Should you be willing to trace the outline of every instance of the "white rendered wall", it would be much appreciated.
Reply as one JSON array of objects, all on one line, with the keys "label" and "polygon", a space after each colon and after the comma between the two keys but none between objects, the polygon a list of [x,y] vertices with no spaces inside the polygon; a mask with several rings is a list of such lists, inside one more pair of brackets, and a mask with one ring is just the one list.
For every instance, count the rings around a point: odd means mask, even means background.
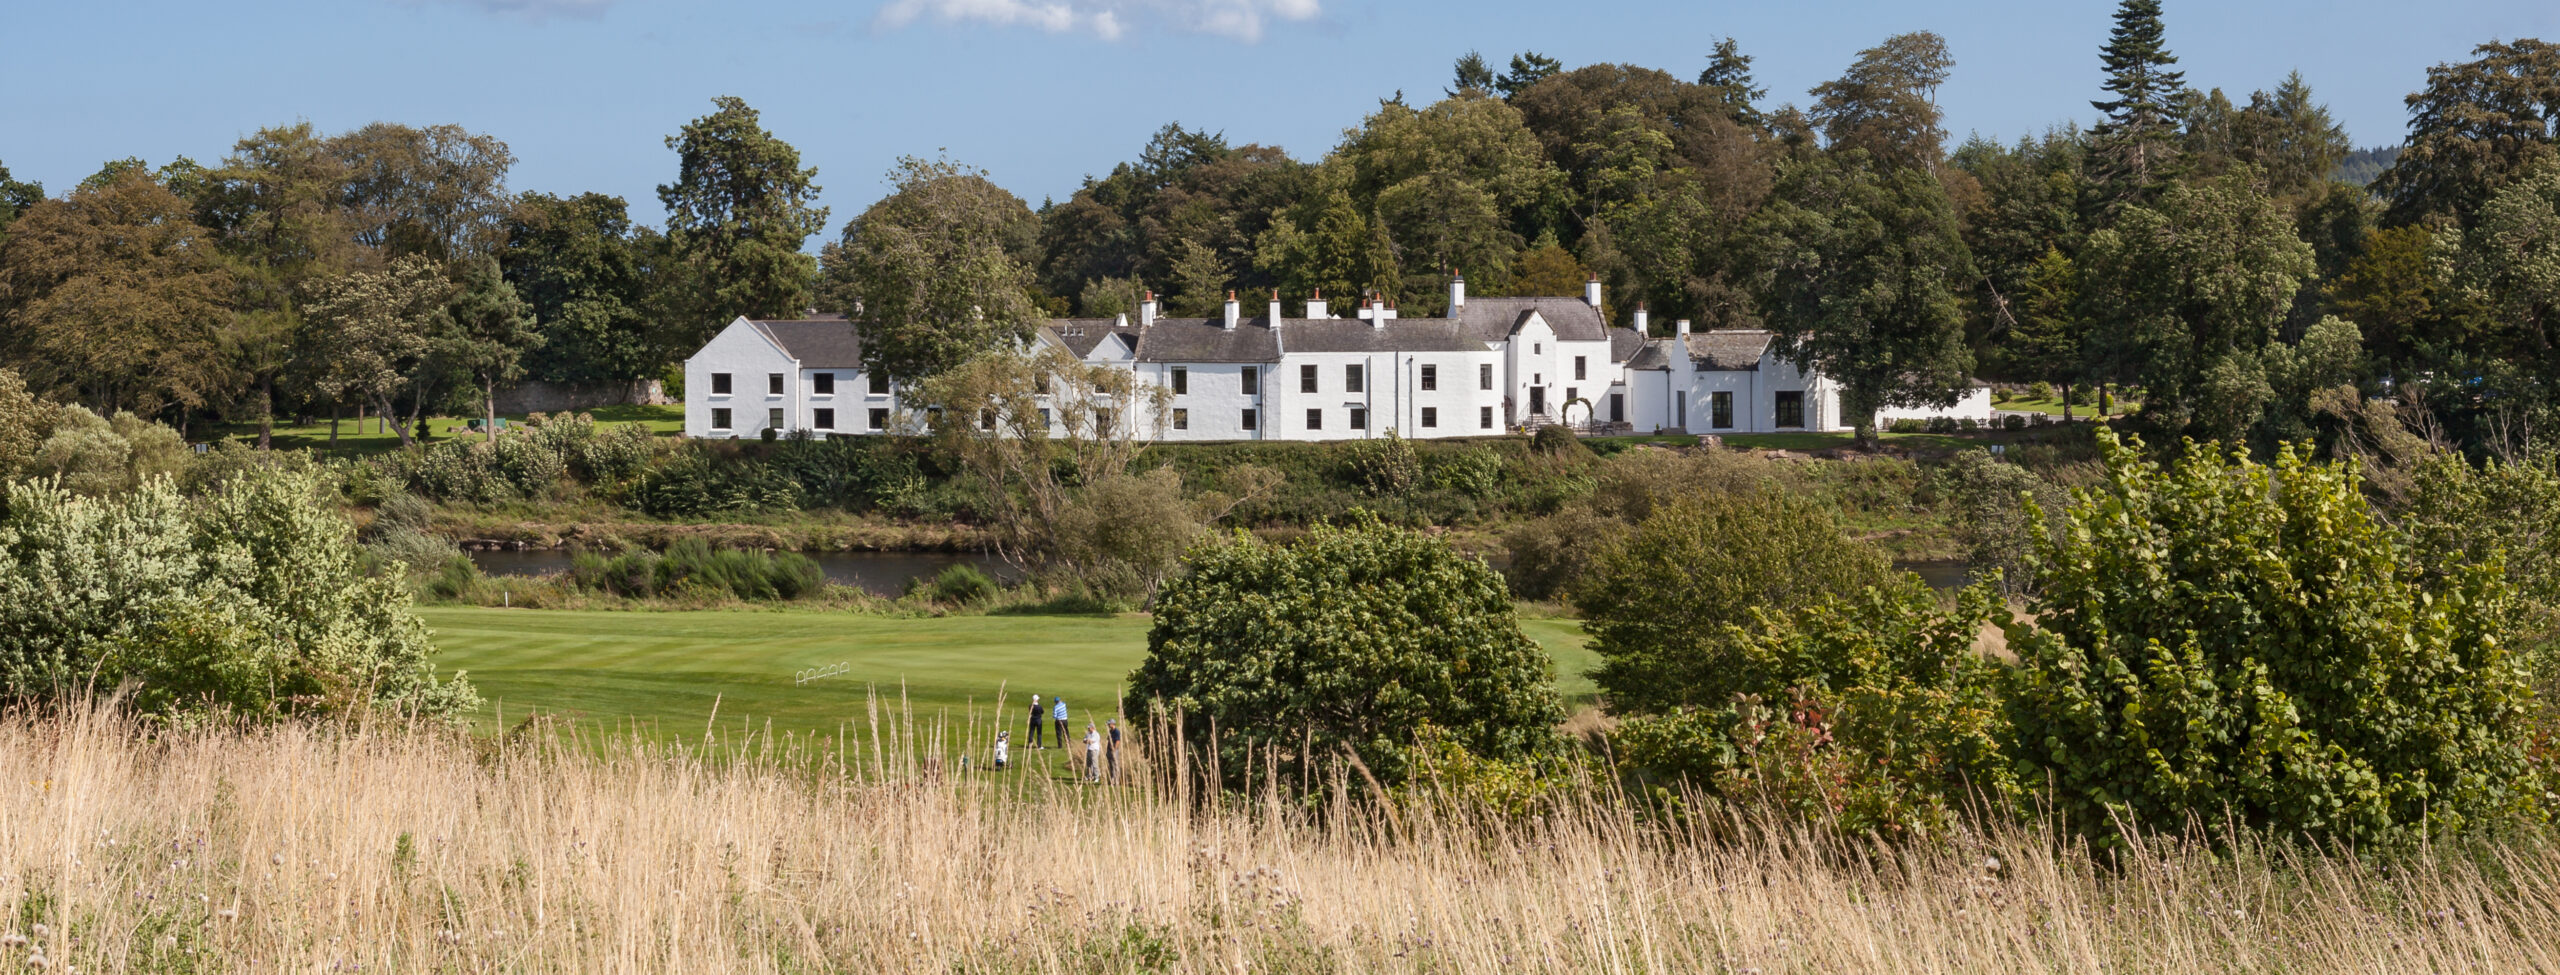
[{"label": "white rendered wall", "polygon": [[[789,376],[800,373],[797,363],[743,317],[722,329],[686,362],[685,431],[689,437],[729,438],[758,436],[766,421],[766,411],[773,406],[784,406],[787,422],[791,419],[789,399],[768,396],[768,375],[777,371]],[[731,394],[713,394],[713,374],[726,372],[732,376]],[[731,427],[715,430],[711,424],[713,408],[731,409]]]}]

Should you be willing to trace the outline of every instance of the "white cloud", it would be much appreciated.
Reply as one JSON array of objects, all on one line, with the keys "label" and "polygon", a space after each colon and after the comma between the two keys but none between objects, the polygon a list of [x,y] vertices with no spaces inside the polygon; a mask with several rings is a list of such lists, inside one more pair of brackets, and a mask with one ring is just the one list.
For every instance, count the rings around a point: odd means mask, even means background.
[{"label": "white cloud", "polygon": [[1106,40],[1116,40],[1132,29],[1160,25],[1174,30],[1225,37],[1249,43],[1258,41],[1272,22],[1310,20],[1320,15],[1319,0],[890,0],[873,18],[875,28],[894,30],[926,20],[948,25],[981,25],[1001,27],[1027,27],[1051,33],[1088,33]]}]

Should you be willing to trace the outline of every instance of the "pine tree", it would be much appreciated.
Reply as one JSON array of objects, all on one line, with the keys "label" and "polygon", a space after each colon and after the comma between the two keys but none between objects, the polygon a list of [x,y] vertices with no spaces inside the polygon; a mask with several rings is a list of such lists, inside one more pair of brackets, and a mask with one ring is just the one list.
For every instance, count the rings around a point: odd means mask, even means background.
[{"label": "pine tree", "polygon": [[2121,0],[2109,42],[2102,49],[2102,64],[2108,77],[2103,87],[2116,97],[2090,103],[2106,117],[2094,128],[2094,154],[2102,191],[2110,203],[2144,193],[2167,176],[2174,161],[2180,118],[2178,97],[2183,88],[2183,73],[2167,69],[2178,61],[2165,47],[2159,0]]},{"label": "pine tree", "polygon": [[1767,95],[1767,88],[1756,86],[1751,71],[1752,56],[1740,54],[1735,39],[1727,36],[1715,45],[1707,67],[1698,77],[1697,84],[1709,90],[1713,98],[1735,122],[1750,128],[1762,128],[1765,120],[1752,103]]}]

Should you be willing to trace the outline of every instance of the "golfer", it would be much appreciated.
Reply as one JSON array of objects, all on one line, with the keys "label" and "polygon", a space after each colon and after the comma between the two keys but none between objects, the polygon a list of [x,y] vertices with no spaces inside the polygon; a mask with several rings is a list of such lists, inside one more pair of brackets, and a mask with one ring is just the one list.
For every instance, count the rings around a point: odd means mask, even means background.
[{"label": "golfer", "polygon": [[1039,697],[1036,693],[1031,695],[1028,730],[1025,745],[1026,749],[1038,749],[1042,748],[1043,732],[1043,724]]},{"label": "golfer", "polygon": [[1059,749],[1069,747],[1070,738],[1069,709],[1061,697],[1056,697],[1052,699],[1053,705],[1052,712]]},{"label": "golfer", "polygon": [[1115,718],[1108,721],[1108,739],[1104,757],[1110,783],[1118,783],[1118,756],[1122,748],[1122,732]]},{"label": "golfer", "polygon": [[1102,741],[1101,735],[1092,724],[1088,723],[1085,738],[1087,758],[1086,776],[1088,780],[1097,783],[1101,781],[1101,763]]}]

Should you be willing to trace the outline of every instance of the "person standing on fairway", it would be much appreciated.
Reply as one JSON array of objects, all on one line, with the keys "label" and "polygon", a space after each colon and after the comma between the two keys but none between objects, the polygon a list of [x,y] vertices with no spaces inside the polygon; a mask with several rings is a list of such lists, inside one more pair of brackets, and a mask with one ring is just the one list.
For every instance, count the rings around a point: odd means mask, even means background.
[{"label": "person standing on fairway", "polygon": [[1104,757],[1110,783],[1115,784],[1119,782],[1117,769],[1119,756],[1122,746],[1122,732],[1115,718],[1108,721],[1108,739]]},{"label": "person standing on fairway", "polygon": [[1086,779],[1097,783],[1101,782],[1101,762],[1102,738],[1094,726],[1088,723],[1085,741],[1087,756]]},{"label": "person standing on fairway", "polygon": [[1053,697],[1052,715],[1059,749],[1069,747],[1069,709],[1061,697]]},{"label": "person standing on fairway", "polygon": [[1009,732],[1000,731],[996,737],[993,747],[993,769],[1000,771],[1007,769],[1009,761]]},{"label": "person standing on fairway", "polygon": [[1036,693],[1031,695],[1029,721],[1029,725],[1025,745],[1026,749],[1038,749],[1042,747],[1043,735],[1043,724],[1039,697]]}]

